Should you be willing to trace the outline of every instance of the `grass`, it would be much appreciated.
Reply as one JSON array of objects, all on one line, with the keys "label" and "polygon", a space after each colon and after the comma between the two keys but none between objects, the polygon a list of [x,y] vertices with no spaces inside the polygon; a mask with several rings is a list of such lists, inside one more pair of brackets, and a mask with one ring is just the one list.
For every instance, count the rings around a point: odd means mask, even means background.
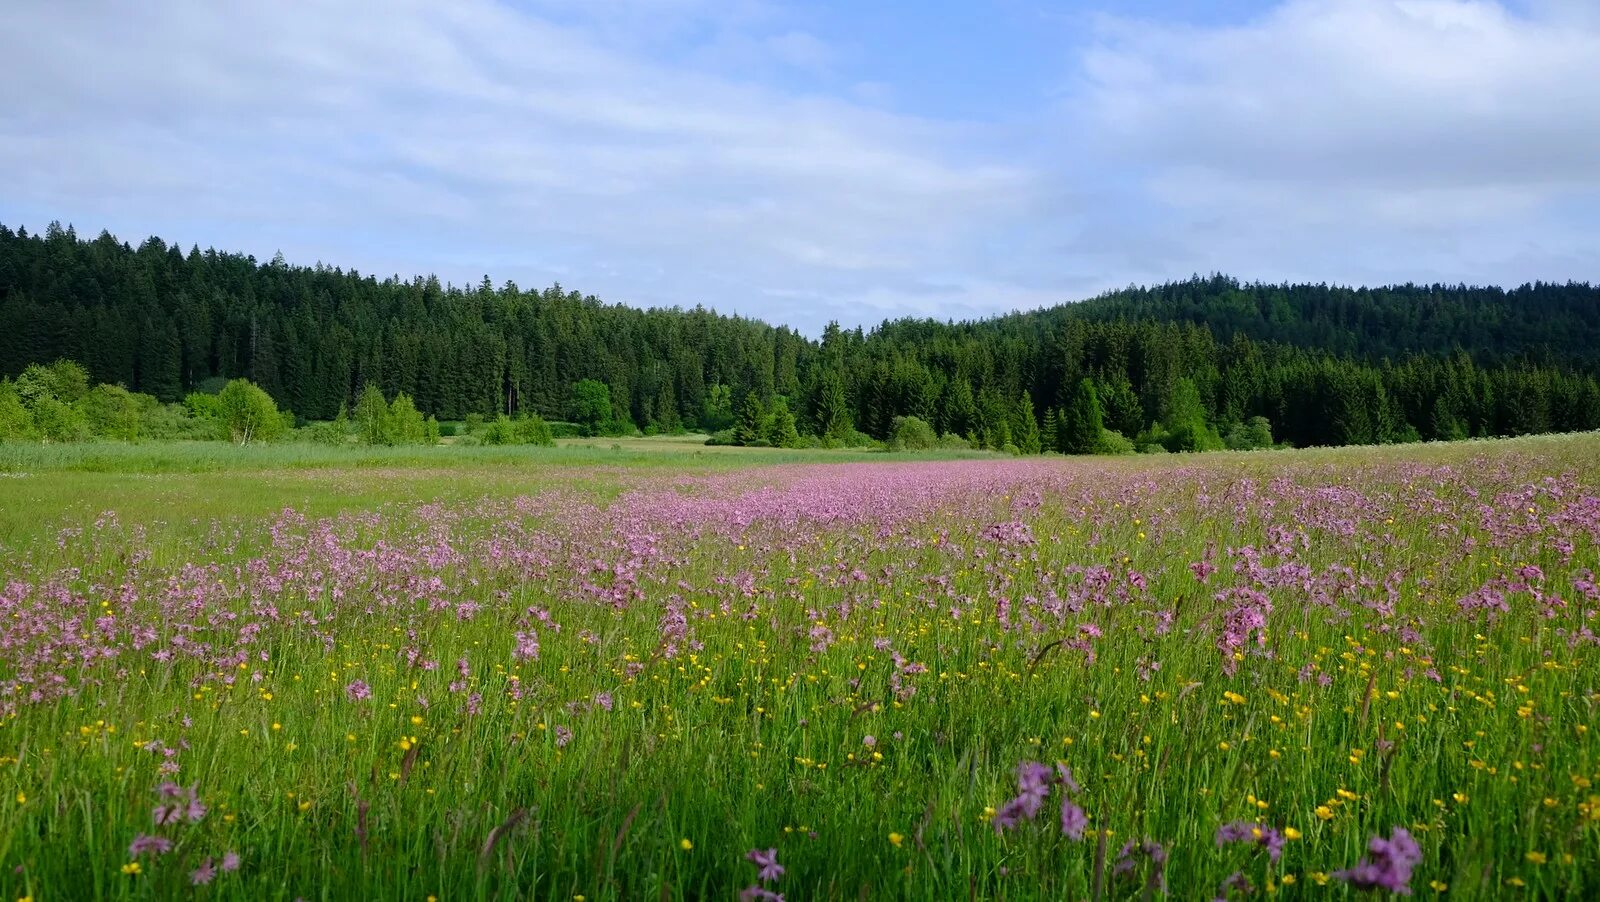
[{"label": "grass", "polygon": [[[1600,892],[1600,748],[1595,741],[1597,598],[1584,594],[1600,550],[1600,437],[1592,435],[1401,448],[1099,460],[918,460],[853,452],[696,451],[661,439],[542,449],[351,449],[164,446],[0,449],[0,706],[0,761],[15,785],[0,801],[0,890],[35,898],[727,899],[757,880],[747,850],[774,848],[787,873],[766,885],[790,898],[1061,899],[1140,897],[1151,865],[1139,859],[1129,880],[1111,874],[1127,839],[1160,841],[1172,898],[1208,897],[1236,870],[1257,890],[1291,898],[1355,895],[1334,873],[1359,861],[1371,836],[1407,828],[1423,848],[1410,888],[1424,898],[1585,898]],[[1039,819],[997,833],[992,818],[1017,792],[1015,767],[1026,760],[1068,764],[1083,788],[1053,787]],[[199,822],[156,827],[150,814],[163,779],[195,787],[208,810]],[[1218,825],[1239,819],[1291,834],[1276,862],[1257,844],[1216,845]],[[1270,599],[1266,628],[1228,646],[1228,624],[1254,601]],[[1055,824],[1065,797],[1089,812],[1089,834],[1076,841]],[[233,850],[242,867],[193,887],[191,872]],[[171,852],[130,856],[139,833],[173,840]],[[1487,587],[1504,599],[1505,612],[1461,605]],[[1216,565],[1203,586],[1190,565]]]}]

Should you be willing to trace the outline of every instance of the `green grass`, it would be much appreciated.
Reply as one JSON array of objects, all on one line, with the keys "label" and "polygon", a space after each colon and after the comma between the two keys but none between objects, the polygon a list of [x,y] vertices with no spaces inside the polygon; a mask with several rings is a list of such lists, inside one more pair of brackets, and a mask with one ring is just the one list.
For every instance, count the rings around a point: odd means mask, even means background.
[{"label": "green grass", "polygon": [[[795,483],[820,471],[767,465],[910,461],[886,454],[693,449],[668,440],[568,442],[557,448],[346,449],[202,446],[0,448],[0,578],[64,586],[83,634],[98,614],[227,646],[245,620],[264,624],[242,665],[152,661],[148,649],[73,673],[76,695],[19,708],[0,723],[0,761],[15,785],[0,798],[0,890],[41,900],[200,897],[227,899],[728,899],[755,878],[744,852],[774,846],[788,872],[771,886],[793,899],[1087,899],[1125,840],[1147,836],[1166,844],[1172,898],[1208,898],[1235,869],[1282,898],[1353,898],[1329,873],[1356,863],[1371,835],[1406,826],[1424,847],[1413,891],[1450,898],[1585,898],[1600,892],[1596,649],[1566,640],[1595,618],[1573,583],[1600,555],[1581,523],[1583,497],[1600,495],[1600,437],[1592,435],[1400,448],[956,465],[972,485],[1003,475],[993,492],[909,479],[900,502],[942,497],[926,514],[898,522],[889,514],[801,530],[780,521],[692,537],[674,499],[717,499],[774,515],[833,509],[899,478],[891,468],[821,470],[854,491],[823,506]],[[1349,594],[1321,605],[1293,585],[1276,590],[1265,656],[1251,642],[1229,676],[1214,640],[1225,606],[1210,596],[1237,583],[1226,550],[1303,537],[1293,556],[1320,589],[1348,584]],[[987,818],[1011,796],[1020,760],[1065,761],[1081,781],[1092,835],[1076,843],[1053,829],[1059,788],[1037,823],[997,836]],[[142,747],[152,739],[178,749],[179,782],[197,785],[210,810],[199,824],[165,829],[179,847],[124,875],[133,835],[149,831],[161,756]],[[1070,596],[1093,566],[1150,580],[1128,603],[1090,604],[1038,633],[1002,629],[999,598],[1019,623],[1029,597]],[[1570,603],[1547,618],[1525,592],[1495,622],[1471,621],[1455,605],[1461,595],[1528,564]],[[212,595],[198,614],[159,600],[186,564],[218,564],[222,581],[251,592]],[[1218,823],[1247,818],[1298,832],[1277,864],[1251,848],[1215,846]],[[668,552],[638,567],[640,600],[619,606],[586,599],[584,586],[613,587],[641,532]],[[662,610],[678,595],[699,648],[662,653]],[[388,548],[413,556],[442,543],[461,555],[434,568],[342,556]],[[244,855],[242,870],[195,889],[187,870],[229,848]],[[1028,524],[1038,544],[1002,551],[983,530],[1012,520]],[[1082,621],[1104,629],[1093,660],[1064,644]],[[34,619],[36,593],[10,589],[0,614]],[[1222,570],[1202,589],[1187,569],[1211,545]],[[309,573],[278,584],[228,573],[253,556],[266,574]],[[542,645],[538,660],[516,660],[514,633],[534,627]],[[13,632],[0,683],[39,640]],[[271,521],[287,506],[306,516],[276,527],[288,544],[271,547]],[[879,637],[928,672],[900,675]],[[1516,537],[1482,519],[1485,506],[1529,531]],[[550,560],[522,567],[498,555],[531,548]],[[1108,881],[1105,898],[1138,898],[1139,885]],[[407,646],[440,663],[436,671],[407,666]],[[682,514],[690,522],[724,522],[721,508]],[[810,649],[819,622],[835,637],[825,652]],[[1175,611],[1174,629],[1157,636],[1153,613]],[[360,678],[373,699],[350,702],[344,688]],[[524,613],[547,607],[559,633]],[[468,620],[454,612],[460,600],[482,605]],[[1389,616],[1363,605],[1389,598],[1397,599]]]}]

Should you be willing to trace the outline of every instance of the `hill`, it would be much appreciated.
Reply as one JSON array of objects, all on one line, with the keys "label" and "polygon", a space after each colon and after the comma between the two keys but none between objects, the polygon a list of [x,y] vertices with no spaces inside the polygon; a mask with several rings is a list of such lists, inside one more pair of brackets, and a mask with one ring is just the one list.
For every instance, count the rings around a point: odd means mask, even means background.
[{"label": "hill", "polygon": [[187,253],[154,237],[134,248],[103,232],[92,241],[54,224],[42,235],[0,226],[0,375],[17,375],[28,365],[67,357],[85,364],[92,378],[171,401],[239,375],[253,380],[304,419],[330,419],[368,384],[411,397],[419,411],[445,419],[530,411],[561,419],[585,404],[590,418],[624,430],[734,429],[750,441],[783,412],[792,411],[801,432],[844,442],[857,430],[886,439],[904,416],[985,447],[1082,451],[1097,422],[1146,447],[1193,450],[1260,439],[1259,417],[1278,440],[1300,445],[1335,445],[1600,428],[1600,291],[1586,285],[1535,285],[1513,290],[1405,286],[1382,289],[1249,285],[1218,277],[1113,293],[1081,303],[969,323],[900,320],[867,331],[830,328],[816,341],[783,327],[698,309],[636,310],[556,287],[532,292],[513,285],[444,286],[436,278],[384,279],[327,266],[308,267],[193,247]]}]

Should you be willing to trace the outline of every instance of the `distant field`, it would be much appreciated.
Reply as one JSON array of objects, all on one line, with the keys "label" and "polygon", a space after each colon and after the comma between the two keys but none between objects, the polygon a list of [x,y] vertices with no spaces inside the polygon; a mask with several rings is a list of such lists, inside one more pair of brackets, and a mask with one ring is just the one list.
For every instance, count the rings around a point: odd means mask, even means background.
[{"label": "distant field", "polygon": [[560,440],[557,447],[345,449],[284,445],[0,446],[0,762],[14,783],[0,800],[0,891],[39,900],[168,898],[702,899],[780,893],[790,899],[1139,898],[1352,897],[1361,886],[1456,898],[1590,898],[1600,895],[1600,622],[1600,434],[1435,445],[1103,459],[706,448],[701,437]]}]

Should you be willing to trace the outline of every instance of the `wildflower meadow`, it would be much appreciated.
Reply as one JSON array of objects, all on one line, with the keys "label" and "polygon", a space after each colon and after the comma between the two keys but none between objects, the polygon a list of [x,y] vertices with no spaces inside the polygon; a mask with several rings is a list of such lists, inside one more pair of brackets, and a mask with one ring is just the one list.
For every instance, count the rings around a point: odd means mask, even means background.
[{"label": "wildflower meadow", "polygon": [[620,451],[430,449],[385,457],[326,451],[307,461],[205,452],[13,452],[0,467],[0,891],[24,899],[468,900],[1353,898],[1368,893],[1475,899],[1600,897],[1600,438],[1591,435],[1398,448],[1148,457],[917,460],[746,452],[649,460]]}]

